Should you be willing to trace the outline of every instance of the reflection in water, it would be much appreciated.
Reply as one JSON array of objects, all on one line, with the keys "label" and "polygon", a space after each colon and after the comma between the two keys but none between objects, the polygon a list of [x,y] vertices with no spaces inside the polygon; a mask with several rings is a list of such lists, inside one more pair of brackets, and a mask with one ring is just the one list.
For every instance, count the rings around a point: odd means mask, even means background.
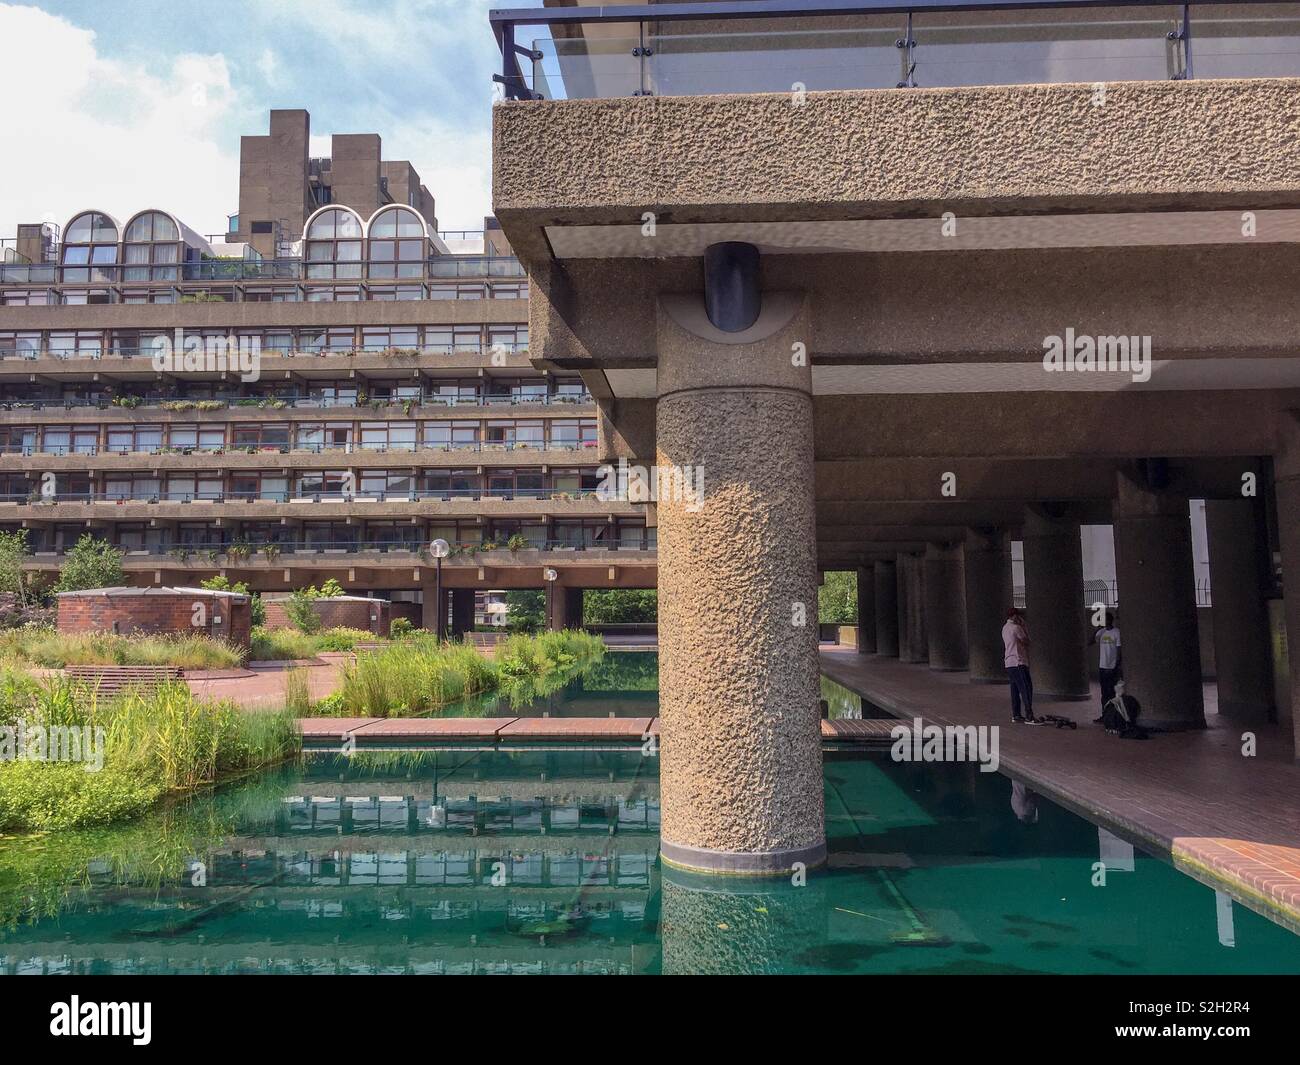
[{"label": "reflection in water", "polygon": [[504,680],[497,691],[482,693],[446,707],[437,715],[447,717],[609,717],[651,717],[658,713],[657,676],[657,656],[655,652],[608,651],[601,659],[579,670]]},{"label": "reflection in water", "polygon": [[1299,972],[1300,939],[1146,855],[1136,854],[1131,871],[1091,885],[1099,846],[1110,847],[1095,826],[1037,797],[1038,823],[1027,823],[1008,801],[1011,782],[968,765],[897,765],[879,756],[827,753],[825,770],[829,861],[800,887],[783,878],[718,880],[660,869],[657,761],[638,750],[456,750],[310,754],[295,766],[175,807],[120,829],[0,841],[0,972],[572,973],[803,972]]}]

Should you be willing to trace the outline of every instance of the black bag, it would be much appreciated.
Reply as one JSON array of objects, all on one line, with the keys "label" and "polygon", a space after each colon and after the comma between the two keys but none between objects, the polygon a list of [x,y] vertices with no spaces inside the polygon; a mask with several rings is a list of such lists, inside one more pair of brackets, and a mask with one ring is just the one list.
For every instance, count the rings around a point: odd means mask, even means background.
[{"label": "black bag", "polygon": [[1125,693],[1118,694],[1107,703],[1103,709],[1103,726],[1107,732],[1118,735],[1122,738],[1139,739],[1147,739],[1147,731],[1137,725],[1137,719],[1141,711],[1140,702],[1134,697]]}]

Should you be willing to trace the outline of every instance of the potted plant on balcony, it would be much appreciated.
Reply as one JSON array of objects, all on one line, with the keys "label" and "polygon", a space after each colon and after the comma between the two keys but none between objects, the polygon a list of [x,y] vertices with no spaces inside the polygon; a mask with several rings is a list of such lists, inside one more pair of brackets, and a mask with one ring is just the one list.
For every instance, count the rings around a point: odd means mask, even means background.
[{"label": "potted plant on balcony", "polygon": [[273,563],[281,554],[281,548],[277,545],[272,543],[268,543],[262,546],[262,553],[269,563]]},{"label": "potted plant on balcony", "polygon": [[514,533],[509,538],[506,545],[512,554],[516,553],[521,550],[528,549],[531,545],[529,539],[525,536],[519,533]]}]

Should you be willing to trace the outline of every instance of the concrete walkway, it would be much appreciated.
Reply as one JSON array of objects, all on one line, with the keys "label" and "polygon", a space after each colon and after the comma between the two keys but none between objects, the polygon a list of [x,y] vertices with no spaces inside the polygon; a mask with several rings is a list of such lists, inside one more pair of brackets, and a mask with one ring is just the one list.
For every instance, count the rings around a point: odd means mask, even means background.
[{"label": "concrete walkway", "polygon": [[1147,741],[1120,740],[1091,722],[1099,713],[1099,697],[1088,703],[1036,701],[1036,711],[1061,715],[1080,722],[1077,730],[1011,725],[1008,692],[1004,685],[971,684],[966,673],[941,673],[893,659],[858,654],[854,648],[821,647],[822,672],[892,716],[938,724],[1000,725],[1001,770],[1064,806],[1107,825],[1172,860],[1179,869],[1300,933],[1300,767],[1293,762],[1291,734],[1273,725],[1255,729],[1259,748],[1256,757],[1242,757],[1242,728],[1218,718],[1214,685],[1207,685],[1207,715],[1213,724],[1204,731],[1154,735]]}]

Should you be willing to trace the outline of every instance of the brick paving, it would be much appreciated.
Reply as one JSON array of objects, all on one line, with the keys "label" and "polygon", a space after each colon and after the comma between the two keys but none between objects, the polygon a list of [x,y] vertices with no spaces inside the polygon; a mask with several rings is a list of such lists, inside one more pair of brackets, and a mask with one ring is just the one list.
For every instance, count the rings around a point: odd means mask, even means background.
[{"label": "brick paving", "polygon": [[1148,741],[1120,740],[1091,723],[1100,711],[1096,685],[1091,703],[1036,700],[1036,710],[1071,718],[1080,724],[1077,730],[1011,725],[1007,688],[999,684],[971,684],[966,673],[942,673],[891,659],[860,655],[852,648],[822,647],[822,672],[895,717],[941,724],[1005,725],[999,735],[1001,770],[1068,807],[1107,824],[1170,859],[1178,868],[1296,931],[1300,931],[1300,765],[1295,764],[1290,733],[1274,725],[1255,728],[1259,751],[1253,759],[1241,756],[1242,729],[1218,717],[1215,686],[1206,685],[1206,710],[1211,726],[1203,731],[1153,735]]}]

